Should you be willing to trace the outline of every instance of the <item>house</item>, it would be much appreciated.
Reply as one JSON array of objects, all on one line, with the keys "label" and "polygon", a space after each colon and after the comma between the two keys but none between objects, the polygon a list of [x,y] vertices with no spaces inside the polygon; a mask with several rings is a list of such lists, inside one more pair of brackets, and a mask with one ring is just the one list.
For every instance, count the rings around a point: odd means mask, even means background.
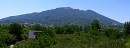
[{"label": "house", "polygon": [[40,34],[42,31],[30,30],[28,34],[28,38],[31,39],[36,39],[39,33]]}]

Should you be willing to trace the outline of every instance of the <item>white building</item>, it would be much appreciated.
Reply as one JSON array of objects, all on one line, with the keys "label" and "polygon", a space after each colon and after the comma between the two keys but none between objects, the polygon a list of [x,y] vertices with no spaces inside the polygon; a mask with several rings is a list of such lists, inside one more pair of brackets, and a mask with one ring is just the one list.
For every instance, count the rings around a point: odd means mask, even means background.
[{"label": "white building", "polygon": [[38,34],[40,34],[42,32],[40,31],[31,30],[30,32],[29,30],[28,37],[30,39],[36,39]]}]

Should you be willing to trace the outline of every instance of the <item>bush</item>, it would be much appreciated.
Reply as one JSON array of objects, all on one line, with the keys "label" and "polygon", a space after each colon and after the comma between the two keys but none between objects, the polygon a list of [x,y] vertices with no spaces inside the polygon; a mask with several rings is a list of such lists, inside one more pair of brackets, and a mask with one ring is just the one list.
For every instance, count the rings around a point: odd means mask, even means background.
[{"label": "bush", "polygon": [[119,32],[119,30],[111,28],[110,29],[106,29],[102,31],[104,32],[106,36],[114,39],[118,39],[122,37],[123,35],[123,33],[121,32]]},{"label": "bush", "polygon": [[22,29],[22,34],[21,35],[22,39],[26,40],[27,38],[28,40],[28,35],[29,29],[25,28]]},{"label": "bush", "polygon": [[40,24],[36,24],[32,26],[32,29],[35,30],[40,30],[41,31],[43,29]]},{"label": "bush", "polygon": [[40,48],[39,43],[37,41],[33,40],[30,40],[23,43],[19,44],[17,44],[13,47],[15,48]]},{"label": "bush", "polygon": [[55,39],[48,35],[44,35],[38,38],[38,40],[39,44],[41,48],[48,47],[51,45],[53,45],[55,43]]},{"label": "bush", "polygon": [[15,24],[10,24],[9,27],[9,33],[15,35],[17,40],[19,41],[23,39],[21,37],[22,31],[21,33],[22,28],[20,24],[14,23]]},{"label": "bush", "polygon": [[55,27],[55,30],[56,34],[64,34],[65,30],[65,28],[63,27]]}]

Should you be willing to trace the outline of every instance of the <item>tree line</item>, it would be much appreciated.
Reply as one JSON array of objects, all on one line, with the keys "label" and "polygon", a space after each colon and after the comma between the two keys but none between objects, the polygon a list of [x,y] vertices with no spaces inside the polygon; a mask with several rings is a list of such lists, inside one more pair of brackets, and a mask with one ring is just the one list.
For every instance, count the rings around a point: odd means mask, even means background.
[{"label": "tree line", "polygon": [[[15,48],[42,48],[46,47],[53,48],[64,47],[62,48],[67,47],[74,47],[76,45],[81,48],[84,47],[90,47],[97,48],[95,47],[100,48],[100,47],[109,48],[111,47],[116,48],[122,48],[126,47],[125,48],[130,46],[129,44],[130,42],[129,42],[130,26],[130,22],[126,22],[124,25],[124,27],[123,31],[121,31],[117,29],[109,27],[105,28],[102,28],[101,24],[99,23],[101,22],[96,19],[92,21],[91,26],[86,26],[70,25],[57,26],[51,27],[45,27],[41,26],[38,24],[34,25],[30,27],[22,27],[20,24],[16,23],[11,24],[8,26],[4,25],[2,26],[1,24],[0,29],[0,46],[1,48],[5,48],[12,44],[16,45],[15,46]],[[28,31],[31,30],[37,30],[42,31],[42,33],[38,35],[38,38],[33,40],[28,40]],[[20,40],[27,40],[23,43],[19,44],[17,44],[18,41],[22,41]],[[108,41],[110,42],[105,42]],[[102,44],[97,44],[100,43]],[[105,43],[102,43],[103,42]],[[129,45],[126,45],[127,44]],[[103,45],[105,46],[102,46]]]}]

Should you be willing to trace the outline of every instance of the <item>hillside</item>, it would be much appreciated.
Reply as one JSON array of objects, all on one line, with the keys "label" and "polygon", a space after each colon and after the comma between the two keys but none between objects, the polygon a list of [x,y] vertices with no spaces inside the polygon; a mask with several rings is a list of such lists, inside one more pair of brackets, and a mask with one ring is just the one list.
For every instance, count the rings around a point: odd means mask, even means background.
[{"label": "hillside", "polygon": [[4,24],[15,23],[39,23],[43,25],[62,25],[69,24],[84,25],[90,25],[91,21],[94,19],[98,19],[101,23],[103,25],[112,25],[113,24],[118,25],[122,25],[122,23],[116,21],[104,16],[100,14],[95,12],[96,11],[88,10],[85,11],[85,10],[74,9],[70,7],[61,7],[59,8],[53,9],[45,11],[43,11],[39,13],[34,13],[19,15],[17,16],[13,16],[1,19],[0,22],[0,23]]}]

